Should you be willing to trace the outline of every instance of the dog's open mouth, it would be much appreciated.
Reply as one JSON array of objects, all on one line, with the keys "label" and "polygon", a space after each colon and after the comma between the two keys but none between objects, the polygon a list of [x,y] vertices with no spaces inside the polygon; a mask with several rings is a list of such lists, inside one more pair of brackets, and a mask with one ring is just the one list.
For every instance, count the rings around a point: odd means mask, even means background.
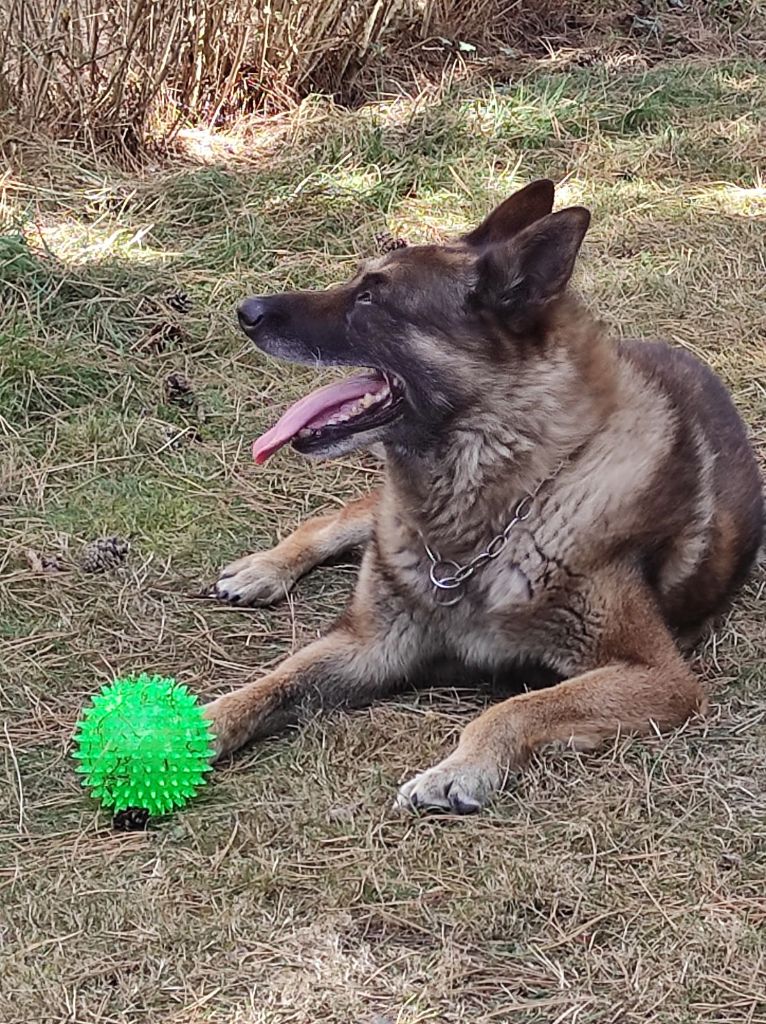
[{"label": "dog's open mouth", "polygon": [[288,442],[301,453],[311,453],[355,433],[381,426],[395,417],[401,397],[401,388],[398,381],[376,371],[370,371],[316,389],[290,407],[273,427],[255,441],[252,449],[254,461],[260,465]]}]

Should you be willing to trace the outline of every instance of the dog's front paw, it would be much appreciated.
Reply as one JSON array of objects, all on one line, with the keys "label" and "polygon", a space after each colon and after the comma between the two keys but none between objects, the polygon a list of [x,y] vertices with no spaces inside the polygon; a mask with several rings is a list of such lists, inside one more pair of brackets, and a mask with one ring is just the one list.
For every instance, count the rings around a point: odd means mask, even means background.
[{"label": "dog's front paw", "polygon": [[224,601],[241,606],[252,605],[266,606],[284,599],[295,582],[295,578],[285,566],[274,559],[268,551],[253,554],[233,562],[222,570],[214,589],[215,596]]},{"label": "dog's front paw", "polygon": [[497,767],[488,761],[473,760],[454,754],[432,768],[415,776],[399,790],[395,805],[398,810],[443,812],[459,814],[470,814],[480,811],[501,785],[501,774]]}]

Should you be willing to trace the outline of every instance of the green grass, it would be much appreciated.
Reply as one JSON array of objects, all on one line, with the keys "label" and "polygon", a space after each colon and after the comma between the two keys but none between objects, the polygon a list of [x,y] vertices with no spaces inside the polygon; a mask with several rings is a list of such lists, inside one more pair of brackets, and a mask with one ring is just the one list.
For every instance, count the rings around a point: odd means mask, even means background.
[{"label": "green grass", "polygon": [[[267,362],[249,350],[234,323],[234,304],[246,293],[327,284],[347,274],[383,227],[418,241],[472,224],[514,187],[541,173],[563,181],[561,202],[584,202],[595,214],[578,281],[616,333],[662,335],[701,354],[726,380],[766,455],[763,124],[766,113],[766,66],[741,62],[658,65],[646,73],[601,67],[527,76],[507,84],[460,86],[349,112],[312,99],[293,118],[242,128],[227,159],[205,165],[183,157],[143,173],[130,173],[63,147],[27,153],[25,170],[3,179],[0,236],[0,735],[7,778],[0,793],[0,1019],[9,1022],[364,1022],[530,1022],[766,1022],[763,715],[766,711],[763,571],[696,664],[712,688],[712,719],[669,740],[623,742],[596,757],[546,756],[482,818],[458,823],[402,820],[389,813],[398,779],[439,757],[480,702],[472,695],[443,693],[393,702],[263,743],[226,768],[193,806],[146,835],[117,836],[79,790],[68,756],[69,737],[83,699],[113,674],[146,669],[177,676],[206,698],[242,682],[310,638],[333,618],[354,581],[351,568],[324,569],[300,586],[293,603],[268,611],[227,610],[198,597],[222,563],[285,533],[312,511],[331,508],[368,487],[378,471],[367,458],[317,466],[286,452],[260,470],[249,463],[249,442],[315,375]],[[74,565],[81,544],[106,532],[131,536],[128,567],[103,577],[83,576]],[[163,382],[172,371],[190,378],[194,401],[170,403]],[[60,573],[31,573],[26,550],[60,558]],[[167,299],[182,289],[192,305],[182,314]]]}]

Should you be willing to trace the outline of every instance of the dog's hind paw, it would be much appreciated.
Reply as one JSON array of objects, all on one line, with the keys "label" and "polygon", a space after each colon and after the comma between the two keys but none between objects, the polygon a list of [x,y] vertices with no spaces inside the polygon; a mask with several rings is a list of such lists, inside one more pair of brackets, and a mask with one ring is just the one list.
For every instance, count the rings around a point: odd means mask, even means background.
[{"label": "dog's hind paw", "polygon": [[400,788],[395,804],[397,810],[417,811],[459,814],[472,814],[482,809],[492,796],[500,788],[501,775],[496,766],[488,762],[469,761],[455,754],[434,767],[417,775]]},{"label": "dog's hind paw", "polygon": [[235,605],[244,606],[252,605],[263,606],[270,605],[284,599],[295,582],[295,578],[285,566],[281,565],[270,556],[269,552],[259,552],[235,561],[223,569],[213,589],[214,595],[221,600]]}]

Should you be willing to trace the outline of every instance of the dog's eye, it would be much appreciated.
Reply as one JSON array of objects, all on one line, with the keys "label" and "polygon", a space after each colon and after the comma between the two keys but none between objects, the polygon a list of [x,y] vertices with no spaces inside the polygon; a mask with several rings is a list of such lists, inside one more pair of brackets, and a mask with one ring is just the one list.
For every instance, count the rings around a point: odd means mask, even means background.
[{"label": "dog's eye", "polygon": [[356,296],[356,302],[362,304],[372,304],[372,295],[370,291],[363,291]]}]

